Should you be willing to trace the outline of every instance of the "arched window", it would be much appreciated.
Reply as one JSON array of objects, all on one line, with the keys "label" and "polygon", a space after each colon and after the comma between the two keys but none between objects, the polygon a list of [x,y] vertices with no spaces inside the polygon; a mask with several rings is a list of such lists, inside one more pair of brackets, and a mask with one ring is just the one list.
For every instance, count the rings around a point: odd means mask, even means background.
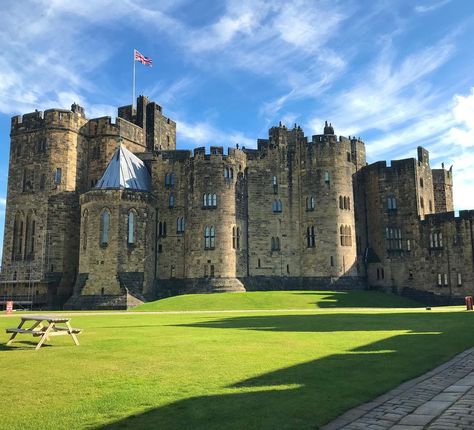
[{"label": "arched window", "polygon": [[306,210],[310,211],[314,210],[315,206],[315,200],[313,196],[311,196],[306,198]]},{"label": "arched window", "polygon": [[324,174],[324,180],[326,184],[329,184],[330,182],[330,175],[329,171],[325,171]]},{"label": "arched window", "polygon": [[177,219],[177,233],[183,233],[185,230],[185,221],[184,217],[180,217],[178,218]]},{"label": "arched window", "polygon": [[224,169],[224,178],[228,179],[230,177],[229,174],[229,169],[230,168],[226,167]]},{"label": "arched window", "polygon": [[212,197],[212,207],[217,207],[217,198],[216,194],[213,194]]},{"label": "arched window", "polygon": [[173,194],[170,194],[169,199],[169,208],[173,208],[175,204],[175,199]]},{"label": "arched window", "polygon": [[136,241],[137,227],[136,213],[134,210],[130,210],[128,214],[127,231],[128,229],[127,241],[128,245],[134,245]]},{"label": "arched window", "polygon": [[85,250],[87,249],[87,245],[88,227],[88,211],[86,208],[83,213],[82,220],[82,249]]},{"label": "arched window", "polygon": [[344,226],[340,226],[340,242],[341,246],[345,246],[345,237]]},{"label": "arched window", "polygon": [[109,241],[110,219],[110,212],[108,209],[104,209],[101,214],[100,219],[100,245],[103,246],[107,246]]},{"label": "arched window", "polygon": [[312,248],[315,247],[315,228],[314,226],[311,226],[307,227],[307,246],[308,248]]},{"label": "arched window", "polygon": [[19,212],[15,217],[14,223],[13,240],[13,246],[12,259],[17,260],[22,259],[23,249],[23,243],[24,227],[23,214]]},{"label": "arched window", "polygon": [[350,210],[351,208],[350,197],[347,197],[347,209]]},{"label": "arched window", "polygon": [[339,208],[342,209],[344,208],[343,203],[343,197],[341,196],[339,196]]}]

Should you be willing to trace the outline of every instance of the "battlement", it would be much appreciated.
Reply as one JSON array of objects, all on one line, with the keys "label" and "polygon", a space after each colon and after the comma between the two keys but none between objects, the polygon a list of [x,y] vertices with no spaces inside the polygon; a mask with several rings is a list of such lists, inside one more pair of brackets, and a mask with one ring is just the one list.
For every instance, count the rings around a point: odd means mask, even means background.
[{"label": "battlement", "polygon": [[441,169],[432,169],[433,180],[435,183],[453,185],[452,165],[448,171],[444,167],[444,162]]},{"label": "battlement", "polygon": [[244,158],[246,158],[246,154],[247,150],[244,148],[235,148],[227,147],[227,154],[224,153],[224,148],[221,146],[211,146],[208,153],[206,153],[206,147],[199,147],[194,149],[192,158],[195,160],[203,159],[207,160],[218,159],[226,160],[227,159],[234,159],[240,161]]},{"label": "battlement", "polygon": [[474,210],[464,210],[460,211],[457,217],[454,211],[438,213],[434,213],[425,215],[425,220],[421,221],[422,225],[427,225],[432,226],[448,222],[453,222],[470,221],[474,220]]},{"label": "battlement", "polygon": [[124,139],[132,141],[144,147],[144,137],[142,128],[121,118],[117,117],[114,123],[109,115],[104,117],[90,119],[86,125],[84,132],[90,137],[97,136],[113,136],[120,137]]},{"label": "battlement", "polygon": [[27,114],[14,116],[11,120],[11,132],[14,133],[30,131],[47,127],[62,127],[67,128],[71,127],[73,121],[77,120],[78,117],[85,118],[84,109],[78,105],[73,104],[70,110],[57,108],[49,109],[43,112],[36,110]]}]

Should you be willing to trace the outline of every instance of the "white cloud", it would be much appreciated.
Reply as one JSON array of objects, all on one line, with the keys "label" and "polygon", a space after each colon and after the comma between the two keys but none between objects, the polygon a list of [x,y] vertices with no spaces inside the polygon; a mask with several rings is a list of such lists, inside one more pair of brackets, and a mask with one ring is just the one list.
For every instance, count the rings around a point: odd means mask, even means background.
[{"label": "white cloud", "polygon": [[451,2],[451,0],[443,0],[436,2],[434,2],[431,0],[431,2],[415,6],[414,10],[418,13],[427,13],[435,10]]}]

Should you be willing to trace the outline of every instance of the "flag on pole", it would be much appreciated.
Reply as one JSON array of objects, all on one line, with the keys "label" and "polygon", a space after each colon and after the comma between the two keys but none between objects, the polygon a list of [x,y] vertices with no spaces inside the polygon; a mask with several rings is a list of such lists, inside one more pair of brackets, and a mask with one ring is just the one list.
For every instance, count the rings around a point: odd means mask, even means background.
[{"label": "flag on pole", "polygon": [[134,61],[138,61],[145,65],[152,67],[152,59],[143,55],[138,51],[135,48],[134,53]]}]

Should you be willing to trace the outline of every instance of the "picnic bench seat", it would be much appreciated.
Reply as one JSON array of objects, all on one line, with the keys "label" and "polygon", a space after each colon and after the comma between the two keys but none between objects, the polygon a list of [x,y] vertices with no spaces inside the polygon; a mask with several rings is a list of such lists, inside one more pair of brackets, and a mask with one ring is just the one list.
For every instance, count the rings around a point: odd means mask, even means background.
[{"label": "picnic bench seat", "polygon": [[[12,334],[12,335],[6,345],[10,345],[18,334],[30,334],[36,337],[41,337],[35,349],[38,350],[46,340],[53,336],[66,335],[70,335],[77,346],[79,343],[76,334],[80,334],[82,330],[78,328],[72,328],[69,323],[70,318],[50,316],[41,316],[25,316],[21,317],[21,321],[17,328],[6,328],[6,333]],[[28,328],[23,328],[24,322],[32,321],[34,322],[32,326]],[[63,324],[66,326],[61,326],[56,324]],[[43,325],[43,322],[48,323]]]}]

